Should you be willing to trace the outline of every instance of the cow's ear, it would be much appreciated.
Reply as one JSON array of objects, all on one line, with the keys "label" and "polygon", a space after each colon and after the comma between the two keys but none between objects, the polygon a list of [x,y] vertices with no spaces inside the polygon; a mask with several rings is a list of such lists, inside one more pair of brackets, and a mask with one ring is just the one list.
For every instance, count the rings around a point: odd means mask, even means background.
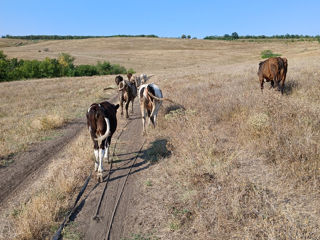
[{"label": "cow's ear", "polygon": [[118,109],[120,105],[118,104],[116,104],[114,108],[115,108],[116,111]]}]

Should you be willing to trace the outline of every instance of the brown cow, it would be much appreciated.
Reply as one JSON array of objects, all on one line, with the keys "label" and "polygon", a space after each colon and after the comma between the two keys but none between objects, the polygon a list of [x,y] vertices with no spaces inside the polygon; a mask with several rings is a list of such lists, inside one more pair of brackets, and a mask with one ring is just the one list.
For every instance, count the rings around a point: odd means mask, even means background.
[{"label": "brown cow", "polygon": [[271,81],[271,85],[272,89],[274,87],[274,83],[276,83],[278,90],[281,90],[282,95],[284,90],[284,85],[286,76],[288,63],[286,58],[277,57],[273,57],[259,63],[259,65],[258,74],[261,87],[261,91],[263,91],[264,78],[267,82]]},{"label": "brown cow", "polygon": [[123,104],[125,101],[126,117],[127,118],[129,118],[128,111],[128,109],[130,101],[132,102],[132,113],[133,111],[133,106],[134,100],[137,95],[137,88],[134,81],[133,82],[125,80],[124,80],[119,83],[119,92],[121,92],[120,97],[121,115],[123,115]]}]

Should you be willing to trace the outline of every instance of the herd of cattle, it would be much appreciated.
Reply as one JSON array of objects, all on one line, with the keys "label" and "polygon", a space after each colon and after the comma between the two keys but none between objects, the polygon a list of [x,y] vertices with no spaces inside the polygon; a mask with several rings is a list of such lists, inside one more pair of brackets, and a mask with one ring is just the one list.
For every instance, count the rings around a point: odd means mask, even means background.
[{"label": "herd of cattle", "polygon": [[[151,122],[155,128],[158,112],[163,100],[165,100],[159,87],[153,83],[147,84],[146,82],[148,79],[147,75],[143,74],[139,76],[133,76],[131,73],[127,74],[128,80],[124,80],[120,75],[115,77],[115,82],[118,86],[120,106],[119,104],[114,105],[106,101],[92,104],[89,108],[86,115],[87,119],[87,126],[94,144],[95,166],[95,171],[97,171],[99,179],[102,180],[103,164],[103,159],[107,159],[109,164],[109,150],[112,136],[117,128],[117,110],[121,105],[121,115],[123,115],[123,104],[125,103],[126,118],[129,118],[128,111],[130,101],[132,104],[132,113],[133,111],[133,105],[135,97],[138,95],[140,103],[140,108],[142,117],[143,131],[144,135],[146,132],[146,121],[148,121],[147,126]],[[259,63],[258,73],[261,89],[263,91],[264,80],[271,83],[271,88],[273,88],[275,84],[281,92],[283,94],[288,64],[287,58],[274,57]]]},{"label": "herd of cattle", "polygon": [[119,104],[114,105],[106,101],[99,103],[93,103],[89,108],[86,115],[87,119],[87,126],[94,144],[95,166],[95,171],[97,171],[99,179],[102,180],[103,164],[103,159],[107,159],[109,164],[109,150],[112,136],[117,128],[117,120],[116,116],[118,108],[121,106],[121,115],[123,115],[123,105],[125,102],[126,118],[129,118],[128,110],[130,102],[132,103],[132,113],[134,100],[138,95],[140,103],[140,108],[142,117],[143,129],[143,133],[146,134],[146,120],[148,125],[151,122],[155,128],[158,111],[164,99],[160,88],[154,83],[147,84],[146,82],[148,79],[147,75],[143,74],[139,76],[133,76],[129,73],[127,74],[128,80],[124,80],[120,75],[115,77],[115,82],[118,86],[120,106]]}]

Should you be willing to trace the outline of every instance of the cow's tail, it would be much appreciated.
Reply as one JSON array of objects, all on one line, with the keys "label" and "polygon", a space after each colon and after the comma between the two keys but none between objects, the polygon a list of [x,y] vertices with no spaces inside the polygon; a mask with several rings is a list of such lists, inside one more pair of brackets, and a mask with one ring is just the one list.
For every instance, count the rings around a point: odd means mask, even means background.
[{"label": "cow's tail", "polygon": [[159,101],[168,101],[172,103],[174,103],[171,99],[165,98],[159,98],[155,96],[150,92],[148,90],[148,95],[152,98]]},{"label": "cow's tail", "polygon": [[107,137],[111,135],[110,128],[110,123],[108,118],[104,118],[106,123],[107,128],[105,134],[101,136],[94,139],[95,140],[99,142],[99,146],[100,145],[102,141],[106,139]]}]

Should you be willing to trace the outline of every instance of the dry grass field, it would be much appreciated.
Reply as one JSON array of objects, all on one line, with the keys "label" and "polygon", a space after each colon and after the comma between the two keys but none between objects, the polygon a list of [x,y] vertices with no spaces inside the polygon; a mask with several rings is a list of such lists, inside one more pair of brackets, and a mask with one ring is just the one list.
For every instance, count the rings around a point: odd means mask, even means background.
[{"label": "dry grass field", "polygon": [[[140,73],[154,74],[151,80],[161,87],[164,95],[178,104],[164,102],[159,118],[159,124],[156,130],[150,129],[147,137],[153,150],[147,153],[153,165],[139,175],[138,190],[135,197],[135,214],[129,215],[126,233],[129,239],[320,239],[320,203],[320,166],[319,161],[320,117],[320,44],[316,42],[294,42],[284,41],[254,42],[127,38],[44,41],[18,46],[8,43],[9,39],[0,39],[0,50],[10,57],[29,59],[42,59],[47,56],[56,58],[61,51],[76,57],[75,63],[94,63],[105,60],[131,68]],[[90,103],[109,96],[116,92],[103,92],[102,88],[113,84],[114,76],[98,77],[47,79],[0,83],[0,154],[4,159],[7,155],[28,149],[29,145],[55,136],[57,127],[83,116]],[[6,228],[6,237],[21,239],[39,239],[48,238],[68,207],[75,191],[81,184],[89,170],[87,161],[77,161],[80,156],[84,159],[92,159],[91,141],[84,130],[47,169],[47,173],[33,191],[37,194],[21,206],[11,209],[10,220],[16,228]],[[288,58],[288,71],[284,96],[277,91],[269,90],[267,83],[263,95],[259,88],[257,72],[261,51],[268,49]],[[58,171],[62,177],[68,176],[67,184],[55,175]],[[66,163],[75,170],[70,174],[66,168]],[[43,211],[50,212],[44,216]]]}]

